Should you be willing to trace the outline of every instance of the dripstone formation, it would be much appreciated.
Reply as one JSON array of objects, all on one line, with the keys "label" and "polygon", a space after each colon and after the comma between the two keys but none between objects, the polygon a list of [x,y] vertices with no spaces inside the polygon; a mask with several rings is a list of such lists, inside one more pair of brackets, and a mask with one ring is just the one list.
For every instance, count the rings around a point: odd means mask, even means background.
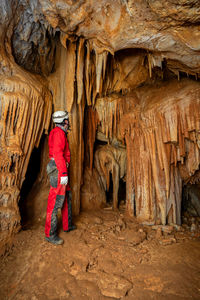
[{"label": "dripstone formation", "polygon": [[[70,114],[71,130],[69,137],[71,156],[70,176],[73,198],[73,213],[78,216],[81,208],[94,209],[106,204],[106,193],[109,189],[112,179],[113,191],[113,208],[117,209],[119,203],[118,194],[121,179],[126,183],[126,212],[147,224],[163,224],[172,223],[181,224],[181,206],[184,189],[188,191],[186,198],[195,199],[197,215],[199,211],[198,193],[200,189],[200,45],[200,6],[198,0],[163,0],[159,1],[147,0],[130,1],[120,0],[111,1],[31,0],[2,0],[0,8],[0,187],[0,244],[1,248],[11,241],[14,233],[20,229],[20,216],[18,204],[22,187],[33,148],[39,146],[43,133],[48,134],[52,110],[67,110]],[[41,161],[40,183],[44,182],[46,158]],[[41,157],[47,157],[47,152],[43,152]]]}]

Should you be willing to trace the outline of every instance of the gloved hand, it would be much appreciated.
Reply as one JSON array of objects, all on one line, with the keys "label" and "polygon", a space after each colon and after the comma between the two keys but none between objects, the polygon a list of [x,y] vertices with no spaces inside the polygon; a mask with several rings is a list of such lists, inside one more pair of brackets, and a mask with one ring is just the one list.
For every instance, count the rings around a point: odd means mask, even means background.
[{"label": "gloved hand", "polygon": [[68,176],[63,176],[65,177],[60,177],[60,183],[63,185],[67,185],[68,183]]}]

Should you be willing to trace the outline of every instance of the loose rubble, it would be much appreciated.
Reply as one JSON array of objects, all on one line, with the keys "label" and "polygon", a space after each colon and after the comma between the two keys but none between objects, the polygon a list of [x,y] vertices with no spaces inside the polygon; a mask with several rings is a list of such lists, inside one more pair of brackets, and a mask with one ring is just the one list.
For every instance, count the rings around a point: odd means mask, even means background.
[{"label": "loose rubble", "polygon": [[123,215],[124,207],[120,206],[120,210],[116,212],[111,209],[86,212],[82,212],[75,220],[78,229],[67,234],[60,231],[60,235],[64,240],[64,246],[57,246],[51,245],[44,240],[44,221],[36,226],[21,232],[16,236],[13,249],[2,258],[0,264],[2,271],[0,275],[0,288],[1,292],[0,299],[4,300],[19,299],[36,299],[40,300],[47,299],[75,299],[99,300],[114,299],[149,299],[153,298],[160,299],[167,297],[172,298],[178,296],[188,298],[200,296],[200,279],[198,273],[199,267],[200,235],[199,222],[196,218],[189,221],[198,225],[194,232],[181,226],[169,225],[145,225],[138,223],[136,219]]}]

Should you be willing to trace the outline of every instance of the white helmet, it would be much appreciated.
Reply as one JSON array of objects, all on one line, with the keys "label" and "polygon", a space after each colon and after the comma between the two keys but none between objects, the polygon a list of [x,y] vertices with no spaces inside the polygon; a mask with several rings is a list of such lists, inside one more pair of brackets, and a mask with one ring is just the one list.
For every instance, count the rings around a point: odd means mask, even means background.
[{"label": "white helmet", "polygon": [[69,116],[67,111],[57,111],[53,113],[52,118],[54,123],[56,123],[60,124],[64,122],[64,120],[69,119]]}]

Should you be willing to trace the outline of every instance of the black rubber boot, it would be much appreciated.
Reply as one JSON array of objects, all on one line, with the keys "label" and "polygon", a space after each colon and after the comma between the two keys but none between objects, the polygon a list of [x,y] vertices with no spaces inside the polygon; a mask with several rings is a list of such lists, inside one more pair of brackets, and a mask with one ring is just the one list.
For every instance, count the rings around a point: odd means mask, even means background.
[{"label": "black rubber boot", "polygon": [[76,225],[71,225],[68,230],[63,231],[65,232],[69,232],[76,229],[77,228]]},{"label": "black rubber boot", "polygon": [[45,237],[46,240],[51,243],[56,245],[60,245],[63,244],[64,241],[60,238],[57,236],[52,236],[48,237]]}]

